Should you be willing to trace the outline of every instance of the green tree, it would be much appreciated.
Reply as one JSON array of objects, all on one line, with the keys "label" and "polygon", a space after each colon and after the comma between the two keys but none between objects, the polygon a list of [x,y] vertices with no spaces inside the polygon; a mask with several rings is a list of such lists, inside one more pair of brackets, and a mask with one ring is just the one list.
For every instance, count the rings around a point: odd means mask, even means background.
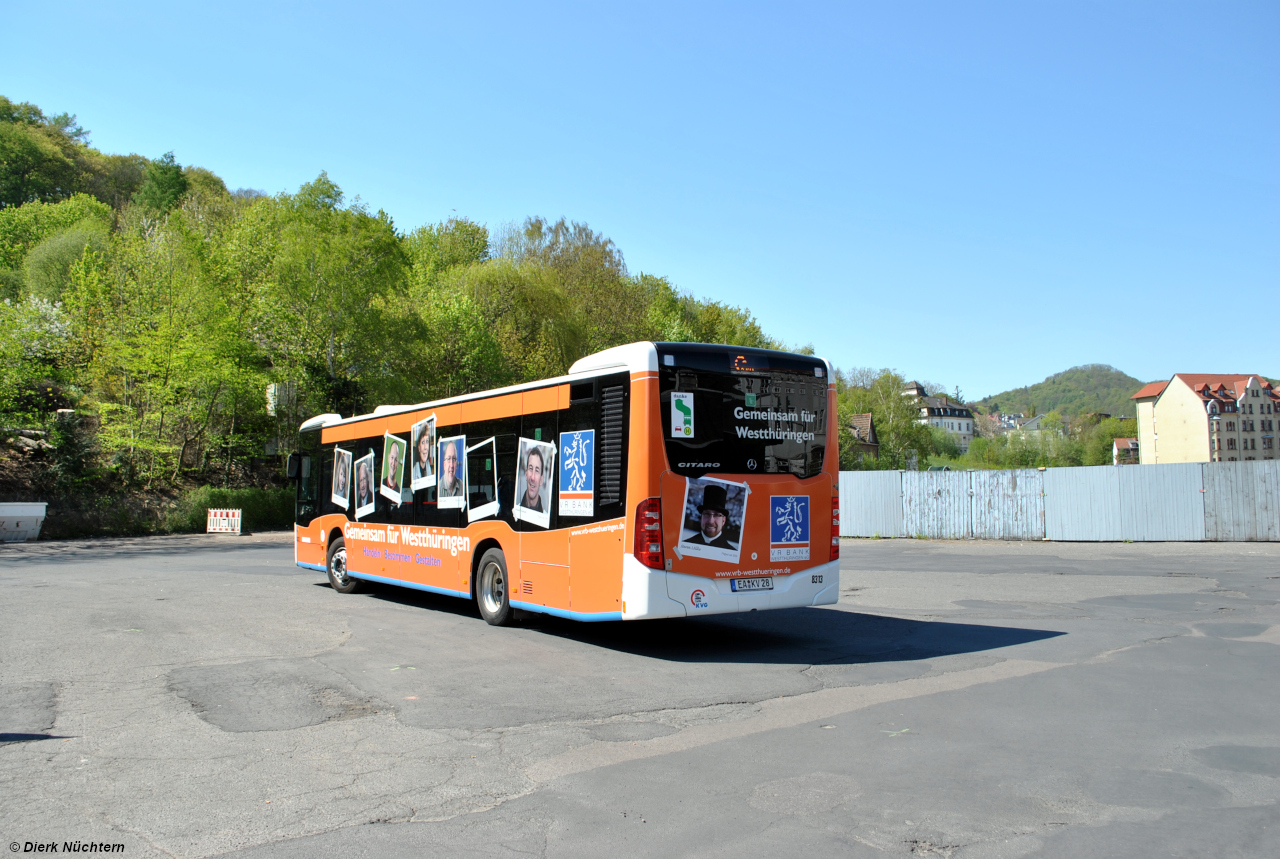
[{"label": "green tree", "polygon": [[1137,437],[1136,419],[1106,418],[1094,425],[1082,428],[1082,465],[1113,465],[1113,444],[1115,438],[1132,438]]},{"label": "green tree", "polygon": [[176,162],[173,151],[148,164],[145,180],[133,197],[134,203],[155,214],[167,213],[179,200],[188,188],[189,182],[181,165]]},{"label": "green tree", "polygon": [[182,175],[185,182],[184,192],[189,189],[194,190],[209,196],[226,196],[230,194],[223,180],[211,171],[201,167],[187,166],[182,168]]},{"label": "green tree", "polygon": [[109,241],[106,228],[99,222],[87,219],[47,238],[28,253],[24,263],[24,284],[30,294],[52,301],[59,301],[70,280],[71,267],[87,252],[102,253],[106,251]]},{"label": "green tree", "polygon": [[24,205],[0,209],[0,269],[19,269],[30,250],[52,236],[74,226],[81,225],[106,232],[114,222],[111,208],[85,194],[77,194],[64,201],[56,203],[33,202]]},{"label": "green tree", "polygon": [[487,228],[463,218],[421,227],[409,234],[405,239],[406,250],[412,269],[413,284],[418,288],[432,286],[444,271],[457,266],[468,266],[489,259],[489,236]]},{"label": "green tree", "polygon": [[284,380],[305,380],[319,407],[348,414],[361,410],[369,393],[383,382],[388,352],[417,346],[405,340],[390,310],[407,288],[407,258],[391,220],[383,211],[372,215],[359,204],[345,207],[342,190],[323,173],[293,195],[284,194],[252,205],[243,226],[257,235],[256,241],[269,244],[270,265],[255,295],[255,335],[277,374]]},{"label": "green tree", "polygon": [[[912,400],[901,393],[906,384],[902,376],[888,369],[877,372],[866,370],[855,371],[850,374],[839,374],[837,379],[838,405],[842,438],[842,449],[851,452],[849,457],[842,456],[842,468],[898,469],[927,466],[929,456],[934,452],[934,442],[928,426],[919,423],[919,409]],[[879,444],[878,459],[853,461],[851,440],[847,430],[852,415],[872,413]]]},{"label": "green tree", "polygon": [[420,307],[420,321],[424,348],[415,352],[401,352],[420,362],[421,367],[405,369],[418,371],[415,375],[404,374],[399,378],[420,378],[426,380],[423,399],[445,398],[506,385],[512,381],[510,363],[488,319],[472,299],[463,293],[442,291],[434,299]]},{"label": "green tree", "polygon": [[562,374],[584,351],[586,332],[580,307],[576,307],[564,287],[556,270],[536,263],[519,263],[506,258],[452,269],[449,277],[443,282],[445,289],[467,296],[485,317],[506,358],[512,379],[526,381]]},{"label": "green tree", "polygon": [[86,132],[76,124],[74,116],[64,114],[48,117],[35,105],[28,103],[16,103],[0,95],[0,207],[18,206],[33,201],[55,201],[66,198],[76,191],[81,173],[77,160],[78,149],[82,148]]},{"label": "green tree", "polygon": [[82,174],[80,190],[116,210],[123,209],[145,182],[150,161],[142,155],[136,154],[125,155],[105,154],[86,146],[81,153]]},{"label": "green tree", "polygon": [[961,455],[961,451],[955,435],[941,427],[935,426],[928,426],[934,455],[950,459],[958,459]]},{"label": "green tree", "polygon": [[44,397],[39,396],[39,390],[65,380],[64,370],[71,338],[70,320],[60,305],[42,299],[30,297],[20,303],[0,302],[0,414],[17,423],[29,422],[38,419],[39,406]]}]

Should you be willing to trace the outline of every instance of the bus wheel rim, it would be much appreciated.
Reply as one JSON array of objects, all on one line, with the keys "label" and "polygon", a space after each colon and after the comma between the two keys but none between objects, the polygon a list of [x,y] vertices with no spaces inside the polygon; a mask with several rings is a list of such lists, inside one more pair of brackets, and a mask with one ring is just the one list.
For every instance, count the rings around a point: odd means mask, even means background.
[{"label": "bus wheel rim", "polygon": [[495,563],[491,563],[486,567],[482,581],[482,593],[486,610],[491,614],[498,612],[502,607],[505,588],[501,567]]},{"label": "bus wheel rim", "polygon": [[332,570],[335,578],[341,585],[346,586],[348,579],[346,568],[346,556],[345,547],[334,553],[332,564]]}]

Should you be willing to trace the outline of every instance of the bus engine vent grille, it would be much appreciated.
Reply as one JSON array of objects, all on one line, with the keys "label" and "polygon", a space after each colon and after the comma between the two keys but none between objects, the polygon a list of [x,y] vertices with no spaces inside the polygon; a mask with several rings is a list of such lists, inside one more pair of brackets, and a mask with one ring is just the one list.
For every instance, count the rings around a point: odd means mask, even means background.
[{"label": "bus engine vent grille", "polygon": [[603,387],[601,394],[602,411],[601,418],[600,504],[605,505],[618,504],[621,500],[621,488],[624,463],[625,403],[625,385]]},{"label": "bus engine vent grille", "polygon": [[524,595],[533,595],[533,582],[526,580],[522,580],[521,585],[521,590]]}]

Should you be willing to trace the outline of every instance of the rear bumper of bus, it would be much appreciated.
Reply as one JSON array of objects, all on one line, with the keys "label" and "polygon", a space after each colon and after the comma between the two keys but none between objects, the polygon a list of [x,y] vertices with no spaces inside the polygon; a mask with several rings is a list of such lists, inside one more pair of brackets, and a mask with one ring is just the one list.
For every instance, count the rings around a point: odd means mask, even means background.
[{"label": "rear bumper of bus", "polygon": [[743,593],[733,592],[730,578],[712,579],[651,569],[639,563],[632,554],[625,554],[623,570],[623,620],[680,617],[836,604],[839,597],[839,560],[822,564],[792,575],[773,577],[773,590]]}]

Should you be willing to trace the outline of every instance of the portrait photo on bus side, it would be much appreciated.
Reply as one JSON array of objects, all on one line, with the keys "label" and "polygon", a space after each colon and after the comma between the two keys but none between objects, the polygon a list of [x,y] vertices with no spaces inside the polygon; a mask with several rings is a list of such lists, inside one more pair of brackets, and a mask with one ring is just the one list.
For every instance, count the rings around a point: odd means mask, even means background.
[{"label": "portrait photo on bus side", "polygon": [[554,467],[556,450],[552,443],[520,437],[518,453],[518,468],[516,476],[514,518],[545,528],[549,527],[552,500]]},{"label": "portrait photo on bus side", "polygon": [[466,475],[465,436],[455,436],[439,440],[438,457],[439,469],[437,479],[437,496],[439,508],[466,508]]},{"label": "portrait photo on bus side", "polygon": [[334,466],[331,493],[331,500],[333,504],[345,509],[349,504],[351,489],[352,452],[339,448],[334,448]]},{"label": "portrait photo on bus side", "polygon": [[374,487],[374,451],[370,452],[355,462],[355,474],[356,505],[355,516],[359,519],[373,513],[376,505],[376,493]]},{"label": "portrait photo on bus side", "polygon": [[405,440],[393,435],[387,434],[384,438],[384,448],[382,474],[379,489],[382,495],[398,504],[402,501],[407,444]]},{"label": "portrait photo on bus side", "polygon": [[411,481],[411,489],[416,491],[435,486],[436,432],[435,428],[436,418],[432,416],[413,425],[411,429],[411,443],[410,447],[412,458]]},{"label": "portrait photo on bus side", "polygon": [[711,478],[689,478],[686,483],[683,520],[679,548],[683,554],[732,563],[738,562],[748,494],[746,484],[729,482]]}]

